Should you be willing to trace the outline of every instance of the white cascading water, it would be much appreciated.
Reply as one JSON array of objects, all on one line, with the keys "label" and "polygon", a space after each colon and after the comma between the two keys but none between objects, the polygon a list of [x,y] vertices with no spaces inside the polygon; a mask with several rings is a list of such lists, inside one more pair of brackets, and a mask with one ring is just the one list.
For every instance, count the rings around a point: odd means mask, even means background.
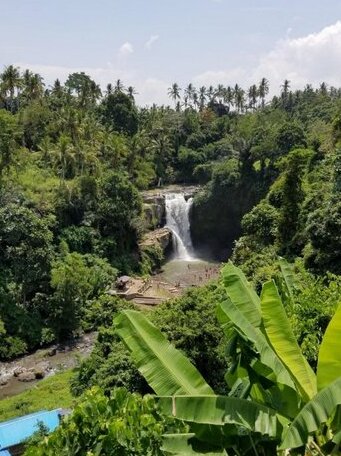
[{"label": "white cascading water", "polygon": [[175,258],[189,261],[193,259],[193,248],[190,231],[189,213],[192,203],[192,198],[190,198],[186,201],[184,194],[180,193],[171,193],[165,195],[166,211],[166,226],[173,232],[173,249]]}]

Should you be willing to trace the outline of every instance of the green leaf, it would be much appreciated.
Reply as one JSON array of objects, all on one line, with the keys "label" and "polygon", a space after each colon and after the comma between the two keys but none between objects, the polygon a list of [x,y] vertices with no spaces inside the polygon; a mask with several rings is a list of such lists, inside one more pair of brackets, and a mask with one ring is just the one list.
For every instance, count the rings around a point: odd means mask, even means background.
[{"label": "green leaf", "polygon": [[282,415],[291,420],[296,416],[300,409],[300,403],[296,391],[286,385],[278,383],[269,388],[264,388],[261,383],[254,383],[250,391],[250,398],[259,403],[264,404],[275,410]]},{"label": "green leaf", "polygon": [[261,362],[272,370],[276,376],[278,382],[286,385],[295,390],[294,383],[288,371],[280,359],[276,354],[268,342],[261,330],[252,326],[252,325],[247,319],[230,300],[223,301],[225,302],[220,303],[217,309],[217,316],[219,321],[224,329],[230,325],[231,321],[235,327],[244,334],[251,343],[253,343],[260,356]]},{"label": "green leaf", "polygon": [[130,310],[126,310],[121,313],[115,318],[114,323],[117,333],[131,352],[134,360],[140,372],[145,378],[157,395],[173,395],[178,394],[209,395],[214,393],[201,375],[185,356],[171,345],[158,329],[143,316],[141,312]]},{"label": "green leaf", "polygon": [[273,437],[280,435],[282,427],[277,418],[276,411],[265,406],[245,399],[227,397],[225,396],[175,396],[171,397],[163,397],[159,398],[161,409],[165,414],[170,415],[186,422],[203,424],[208,425],[216,425],[223,426],[227,424],[231,424],[240,426],[250,431]]},{"label": "green leaf", "polygon": [[188,434],[165,434],[163,437],[163,444],[161,449],[166,452],[174,455],[189,456],[193,455],[198,456],[198,455],[213,456],[228,456],[224,449],[216,447],[205,442],[198,440],[192,432]]},{"label": "green leaf", "polygon": [[318,430],[322,424],[326,423],[330,418],[337,405],[341,405],[341,376],[338,379],[318,393],[311,401],[307,403],[294,420],[285,434],[279,449],[296,448],[306,444],[308,435]]},{"label": "green leaf", "polygon": [[316,376],[307,362],[302,353],[294,335],[288,319],[276,286],[273,281],[268,281],[263,286],[261,297],[261,305],[263,322],[267,336],[273,348],[293,377],[306,403],[316,394]]},{"label": "green leaf", "polygon": [[318,391],[324,388],[340,376],[341,370],[341,303],[337,309],[325,332],[320,348],[319,353],[317,371],[317,381]]},{"label": "green leaf", "polygon": [[292,303],[294,302],[294,287],[295,289],[294,280],[293,265],[289,263],[283,258],[279,257],[279,264],[286,288],[287,293]]},{"label": "green leaf", "polygon": [[261,323],[260,300],[258,296],[251,285],[250,285],[242,271],[229,262],[222,269],[221,273],[223,282],[228,295],[233,303],[249,322],[255,327],[259,327]]}]

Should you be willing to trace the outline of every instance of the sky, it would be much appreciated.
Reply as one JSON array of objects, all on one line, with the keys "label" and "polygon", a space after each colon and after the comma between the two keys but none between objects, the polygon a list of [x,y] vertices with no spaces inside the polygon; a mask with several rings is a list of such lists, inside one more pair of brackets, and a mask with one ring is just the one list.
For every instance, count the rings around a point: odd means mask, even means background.
[{"label": "sky", "polygon": [[341,0],[109,0],[0,0],[1,19],[0,24],[0,69],[7,65],[12,64],[41,73],[48,87],[57,77],[64,81],[69,73],[85,71],[105,89],[107,83],[122,79],[125,86],[133,85],[138,92],[137,100],[140,105],[170,103],[166,90],[175,81],[183,88],[191,81],[196,86],[217,84],[232,85],[236,83],[246,88],[253,83],[258,83],[263,76],[270,80],[271,94],[278,92],[283,79],[290,79],[292,88],[300,88],[309,83],[318,86],[323,80],[330,85],[341,86]]}]

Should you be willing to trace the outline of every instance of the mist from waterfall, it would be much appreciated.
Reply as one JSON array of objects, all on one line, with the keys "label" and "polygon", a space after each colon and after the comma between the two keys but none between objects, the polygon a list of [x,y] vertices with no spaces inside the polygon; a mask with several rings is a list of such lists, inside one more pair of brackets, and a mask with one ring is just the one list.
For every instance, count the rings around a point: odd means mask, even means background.
[{"label": "mist from waterfall", "polygon": [[184,194],[180,193],[170,193],[165,195],[166,211],[166,226],[173,232],[173,246],[174,258],[189,261],[194,259],[193,248],[190,231],[189,213],[193,201],[192,197],[186,200]]}]

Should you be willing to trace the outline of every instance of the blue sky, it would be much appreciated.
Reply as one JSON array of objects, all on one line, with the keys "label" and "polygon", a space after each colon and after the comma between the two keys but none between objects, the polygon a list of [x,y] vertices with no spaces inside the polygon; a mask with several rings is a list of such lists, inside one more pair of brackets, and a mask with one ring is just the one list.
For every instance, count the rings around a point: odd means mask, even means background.
[{"label": "blue sky", "polygon": [[176,81],[182,86],[191,81],[198,85],[239,83],[246,86],[264,76],[269,78],[273,92],[277,90],[282,80],[288,77],[292,82],[292,87],[299,87],[308,82],[318,84],[322,79],[333,85],[341,84],[341,24],[341,2],[337,0],[256,0],[95,0],[0,0],[1,13],[0,65],[13,63],[42,73],[48,85],[57,77],[64,79],[71,71],[85,71],[103,85],[120,77],[128,85],[134,85],[140,94],[138,99],[141,104],[167,101],[167,88],[171,82]]}]

